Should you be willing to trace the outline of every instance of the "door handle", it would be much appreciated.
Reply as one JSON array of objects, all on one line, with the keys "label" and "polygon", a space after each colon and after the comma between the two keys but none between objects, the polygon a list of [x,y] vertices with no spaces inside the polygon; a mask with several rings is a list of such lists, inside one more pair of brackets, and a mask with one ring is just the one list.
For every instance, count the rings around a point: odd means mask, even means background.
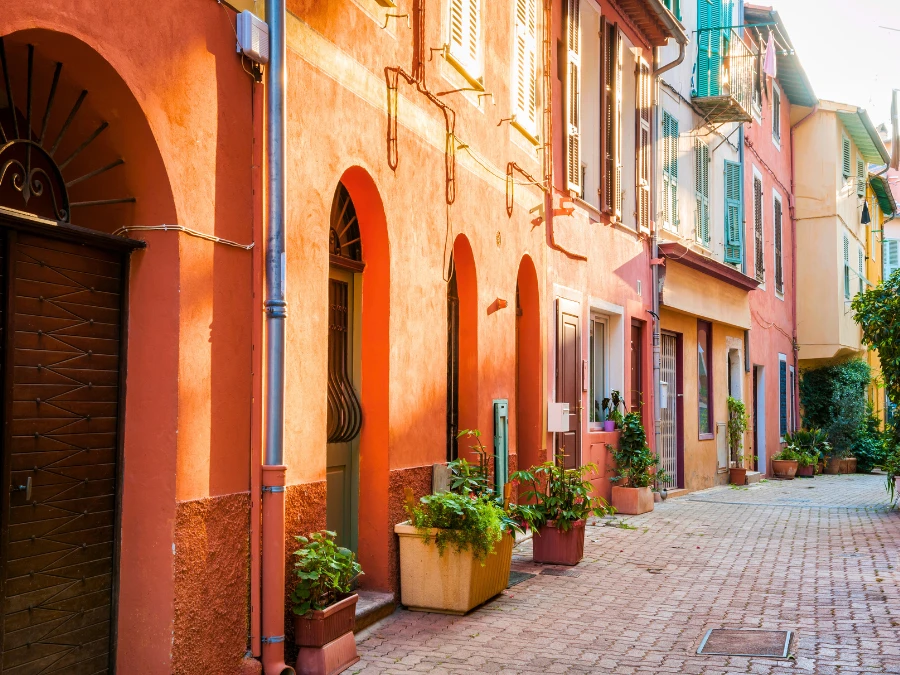
[{"label": "door handle", "polygon": [[584,408],[581,406],[578,406],[574,407],[570,407],[570,410],[574,410],[576,412],[571,412],[567,413],[571,416],[572,415],[578,414],[576,413],[579,412]]},{"label": "door handle", "polygon": [[26,494],[26,501],[30,501],[32,494],[32,477],[28,477],[25,485],[13,486],[10,492],[20,492],[24,491]]}]

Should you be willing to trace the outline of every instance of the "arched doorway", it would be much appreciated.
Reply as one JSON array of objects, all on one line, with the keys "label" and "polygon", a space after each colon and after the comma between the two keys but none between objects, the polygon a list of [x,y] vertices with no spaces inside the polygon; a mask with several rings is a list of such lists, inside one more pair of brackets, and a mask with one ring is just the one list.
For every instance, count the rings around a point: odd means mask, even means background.
[{"label": "arched doorway", "polygon": [[[122,515],[132,504],[145,514],[162,495],[154,488],[148,500],[140,484],[124,491],[126,345],[128,324],[137,325],[155,308],[145,305],[132,311],[135,287],[161,287],[151,271],[135,283],[129,252],[144,243],[108,234],[142,216],[149,222],[177,222],[172,196],[158,149],[139,105],[116,71],[87,45],[71,36],[35,29],[3,36],[0,46],[0,276],[0,356],[3,483],[0,502],[0,614],[6,628],[0,656],[4,665],[24,674],[112,670],[116,660],[115,627],[126,623],[129,610],[120,600],[133,586],[125,574]],[[164,472],[164,453],[154,439],[162,425],[156,410],[137,408],[129,415],[129,429],[153,449],[143,456],[139,447],[129,449],[129,470],[141,474],[149,457],[153,471]],[[166,367],[166,350],[150,330],[134,343],[140,348],[154,343],[146,372],[157,376]],[[128,531],[140,542],[159,539],[172,524],[148,518]],[[127,550],[149,566],[154,555],[140,544]],[[140,610],[142,624],[152,632],[158,615]],[[128,392],[146,392],[147,379]],[[174,442],[170,458],[174,469]]]},{"label": "arched doorway", "polygon": [[465,235],[459,234],[455,240],[450,265],[450,276],[447,287],[448,314],[447,337],[447,454],[448,462],[460,456],[475,462],[474,452],[458,444],[457,437],[459,430],[478,428],[478,335],[477,284],[474,258],[470,244]]},{"label": "arched doorway", "polygon": [[527,255],[521,259],[517,277],[516,296],[516,408],[515,412],[518,460],[519,467],[526,469],[542,462],[546,459],[542,450],[542,426],[541,341],[540,306],[537,276],[532,259]]}]

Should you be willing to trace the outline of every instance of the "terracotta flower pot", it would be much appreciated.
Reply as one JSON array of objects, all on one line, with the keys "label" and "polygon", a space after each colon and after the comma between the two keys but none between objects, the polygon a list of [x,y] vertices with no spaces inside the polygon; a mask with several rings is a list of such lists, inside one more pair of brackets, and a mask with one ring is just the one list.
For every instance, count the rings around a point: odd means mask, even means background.
[{"label": "terracotta flower pot", "polygon": [[831,475],[836,475],[841,473],[842,465],[843,461],[839,458],[835,457],[830,457],[826,460],[824,473]]},{"label": "terracotta flower pot", "polygon": [[796,475],[799,477],[814,477],[815,473],[815,465],[811,464],[807,466],[799,466]]},{"label": "terracotta flower pot", "polygon": [[844,459],[844,470],[841,472],[851,474],[856,473],[857,467],[857,459],[853,457]]},{"label": "terracotta flower pot", "polygon": [[776,478],[780,478],[790,480],[794,479],[795,476],[799,467],[799,462],[795,460],[772,460],[773,470]]},{"label": "terracotta flower pot", "polygon": [[558,529],[554,521],[550,521],[536,532],[533,538],[533,561],[539,563],[565,565],[575,565],[583,559],[585,536],[585,520],[579,520],[572,523],[571,528],[565,532]]},{"label": "terracotta flower pot", "polygon": [[355,610],[359,595],[354,594],[329,606],[323,610],[311,611],[302,616],[294,616],[294,633],[296,645],[306,647],[320,647],[338,638],[345,633],[354,631],[355,621]]},{"label": "terracotta flower pot", "polygon": [[729,469],[729,484],[742,486],[746,484],[746,479],[747,469],[745,468],[733,467]]},{"label": "terracotta flower pot", "polygon": [[637,515],[648,512],[653,511],[654,507],[654,502],[652,492],[650,487],[642,487],[638,488],[614,486],[612,490],[611,503],[618,513],[626,515]]}]

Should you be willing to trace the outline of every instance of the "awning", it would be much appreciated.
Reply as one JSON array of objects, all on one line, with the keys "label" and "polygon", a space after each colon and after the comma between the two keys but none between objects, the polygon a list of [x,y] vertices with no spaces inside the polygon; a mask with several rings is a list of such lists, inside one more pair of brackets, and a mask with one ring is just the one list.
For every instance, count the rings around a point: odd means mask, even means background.
[{"label": "awning", "polygon": [[679,44],[687,44],[689,39],[686,30],[679,20],[667,9],[662,0],[618,0],[618,4],[621,9],[637,26],[647,37],[653,46],[665,46],[669,38],[674,38]]},{"label": "awning", "polygon": [[879,206],[884,214],[888,216],[893,216],[897,211],[897,205],[889,185],[886,175],[870,175],[870,183],[878,201]]}]

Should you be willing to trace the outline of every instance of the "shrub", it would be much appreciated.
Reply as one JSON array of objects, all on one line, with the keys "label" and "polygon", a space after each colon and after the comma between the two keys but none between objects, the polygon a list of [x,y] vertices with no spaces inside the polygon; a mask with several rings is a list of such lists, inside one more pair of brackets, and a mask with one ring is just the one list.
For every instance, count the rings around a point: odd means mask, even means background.
[{"label": "shrub", "polygon": [[[656,480],[665,482],[669,478],[659,467],[659,457],[651,451],[647,443],[646,433],[642,424],[640,414],[636,412],[629,412],[624,417],[622,427],[622,433],[618,447],[608,444],[608,448],[616,465],[611,471],[615,472],[610,482],[627,484],[628,487],[648,487]],[[655,474],[651,471],[656,468]]]},{"label": "shrub", "polygon": [[298,559],[294,566],[299,581],[292,595],[294,613],[301,616],[310,611],[324,609],[338,601],[351,592],[353,583],[362,573],[361,567],[355,559],[355,554],[350,550],[336,545],[334,541],[336,533],[324,530],[306,537],[300,536],[295,537],[302,546],[294,554]]},{"label": "shrub", "polygon": [[841,364],[805,371],[800,381],[800,394],[803,411],[803,425],[807,427],[817,427],[824,430],[832,447],[834,456],[847,457],[851,451],[866,414],[866,389],[871,379],[870,367],[865,361],[855,359]]},{"label": "shrub", "polygon": [[[407,501],[406,508],[411,524],[420,530],[425,541],[435,541],[441,556],[450,544],[458,551],[471,550],[477,560],[483,563],[487,556],[493,552],[496,543],[501,540],[504,532],[509,529],[508,518],[503,509],[493,500],[487,497],[476,497],[449,492],[423,496],[417,505],[413,500],[412,505]],[[439,528],[438,532],[432,536],[430,528]]]},{"label": "shrub", "polygon": [[881,423],[879,418],[874,414],[872,408],[868,405],[866,415],[862,423],[858,428],[856,438],[851,449],[852,454],[857,460],[857,470],[866,473],[879,466],[883,466],[887,458],[888,439],[880,427]]}]

